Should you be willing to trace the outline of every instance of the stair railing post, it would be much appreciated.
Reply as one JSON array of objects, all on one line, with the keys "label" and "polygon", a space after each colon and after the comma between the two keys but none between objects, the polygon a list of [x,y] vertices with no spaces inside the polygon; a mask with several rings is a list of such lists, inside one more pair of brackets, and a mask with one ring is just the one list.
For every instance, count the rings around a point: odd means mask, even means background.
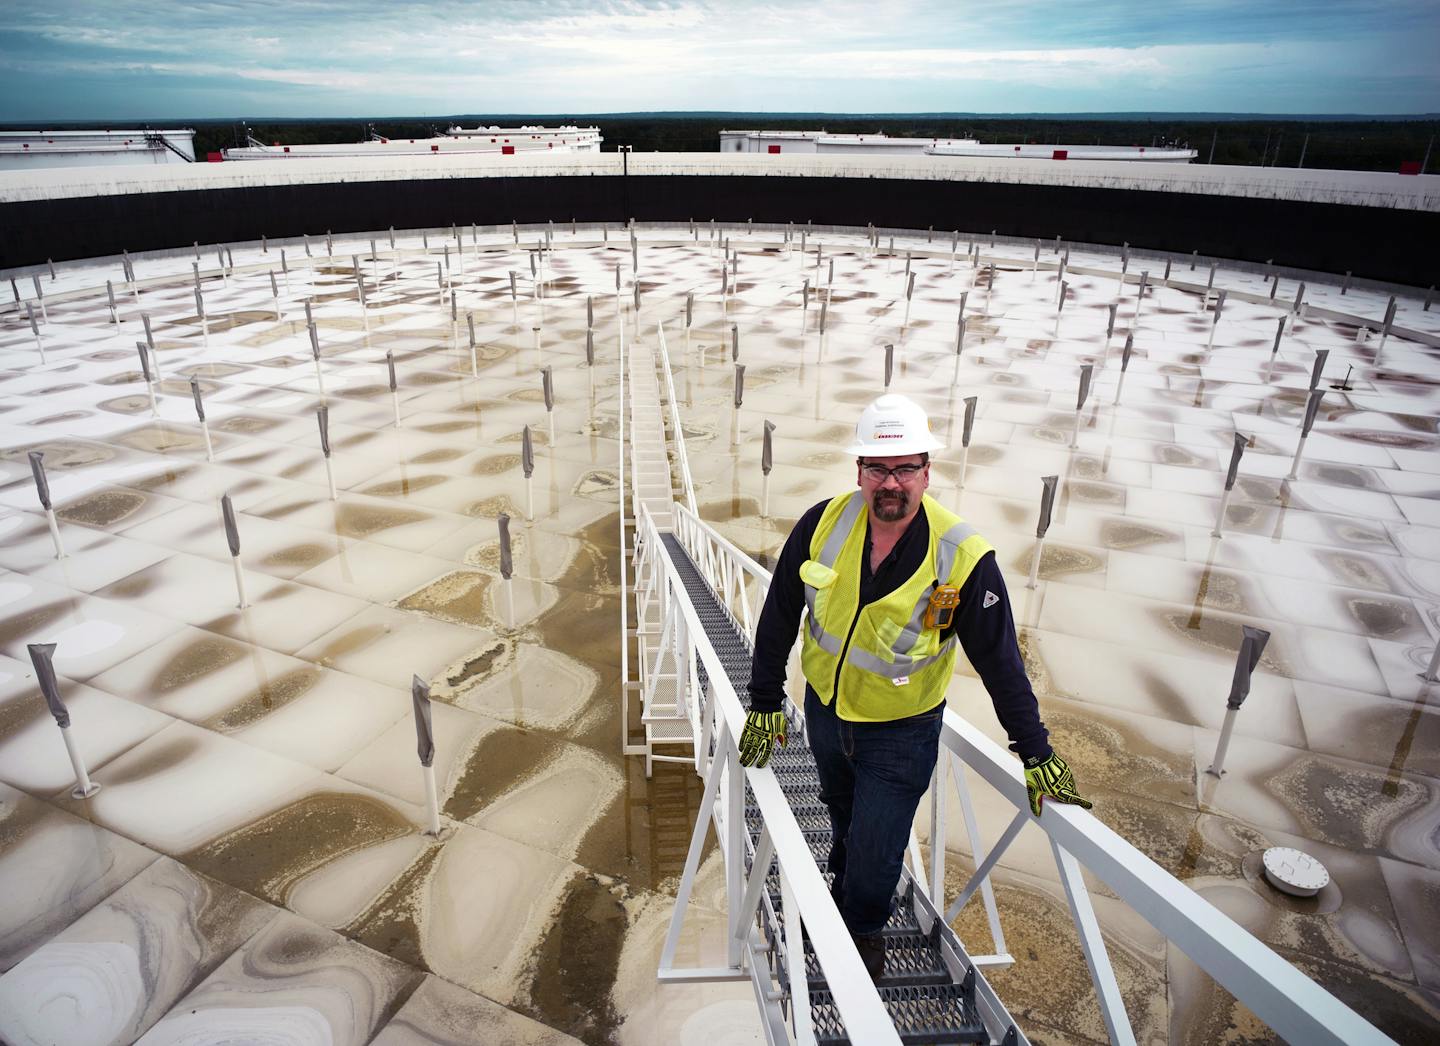
[{"label": "stair railing post", "polygon": [[[976,867],[986,860],[986,851],[979,832],[978,822],[965,774],[964,764],[957,753],[951,751],[950,757],[955,788],[960,801],[963,821]],[[1000,956],[1007,952],[1005,940],[992,885],[987,875],[981,882],[979,886],[995,953]],[[937,903],[936,908],[946,912],[947,919],[952,918],[949,908],[943,908]]]},{"label": "stair railing post", "polygon": [[742,903],[744,888],[743,867],[745,827],[744,814],[744,772],[739,763],[737,746],[727,738],[724,755],[726,774],[726,800],[724,806],[725,821],[724,826],[727,840],[726,853],[727,906],[729,914],[729,937],[727,945],[727,964],[732,968],[739,968],[742,961],[744,935],[740,933],[743,918]]},{"label": "stair railing post", "polygon": [[1051,845],[1090,973],[1110,1042],[1130,1046],[1136,1042],[1123,1000],[1078,862],[1052,838]]},{"label": "stair railing post", "polygon": [[929,897],[937,909],[943,911],[945,882],[946,804],[948,761],[942,758],[937,760],[931,783],[930,819],[931,823],[929,883]]}]

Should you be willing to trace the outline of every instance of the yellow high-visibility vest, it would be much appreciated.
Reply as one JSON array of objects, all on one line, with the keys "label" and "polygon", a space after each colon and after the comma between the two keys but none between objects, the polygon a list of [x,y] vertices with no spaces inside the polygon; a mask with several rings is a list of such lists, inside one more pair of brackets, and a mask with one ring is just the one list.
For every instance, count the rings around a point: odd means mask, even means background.
[{"label": "yellow high-visibility vest", "polygon": [[955,661],[957,640],[953,637],[941,644],[939,628],[925,629],[923,619],[931,595],[938,583],[962,587],[977,563],[993,547],[966,522],[924,494],[921,508],[930,524],[927,554],[911,577],[886,596],[861,608],[858,600],[867,522],[866,502],[858,491],[834,498],[825,509],[810,544],[810,558],[799,568],[808,610],[803,632],[802,672],[823,703],[829,705],[838,692],[837,714],[844,720],[865,722],[890,721],[927,711],[942,703]]}]

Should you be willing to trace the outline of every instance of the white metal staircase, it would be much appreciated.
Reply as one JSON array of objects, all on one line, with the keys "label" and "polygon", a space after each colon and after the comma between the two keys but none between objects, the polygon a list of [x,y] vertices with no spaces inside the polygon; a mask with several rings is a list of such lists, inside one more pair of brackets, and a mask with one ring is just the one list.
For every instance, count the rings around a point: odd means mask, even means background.
[{"label": "white metal staircase", "polygon": [[[636,690],[643,695],[644,744],[632,744],[627,730],[624,751],[654,760],[692,761],[705,786],[657,976],[665,982],[747,981],[752,984],[768,1042],[806,1044],[971,1042],[1015,1046],[1028,1042],[982,973],[986,966],[1009,963],[990,880],[998,861],[1028,823],[1046,832],[1110,1039],[1123,1044],[1136,1042],[1084,878],[1083,866],[1287,1041],[1326,1044],[1389,1043],[1383,1034],[1085,810],[1049,804],[1040,820],[1031,815],[1018,760],[954,712],[945,711],[941,754],[929,797],[933,833],[927,861],[913,839],[899,885],[884,976],[872,984],[828,892],[829,819],[808,761],[800,711],[787,703],[793,745],[761,770],[739,766],[737,742],[748,701],[749,650],[771,575],[699,517],[684,460],[682,430],[671,390],[671,444],[667,448],[654,349],[626,352],[622,333],[622,420],[622,525],[634,526],[633,557],[627,558],[621,627],[633,606],[636,627],[625,634],[636,638],[638,679],[626,668],[622,708]],[[679,937],[705,842],[712,828],[723,853],[729,922],[725,965],[687,969],[674,965]],[[946,896],[946,796],[959,801],[976,870],[955,897]],[[948,924],[977,895],[985,903],[994,954],[971,956]],[[993,844],[980,837],[970,780],[989,786],[1014,813]],[[686,504],[670,500],[672,456],[684,479]],[[667,389],[672,389],[662,329],[656,329]],[[654,745],[686,744],[686,755],[656,755]],[[634,482],[623,481],[627,461]]]}]

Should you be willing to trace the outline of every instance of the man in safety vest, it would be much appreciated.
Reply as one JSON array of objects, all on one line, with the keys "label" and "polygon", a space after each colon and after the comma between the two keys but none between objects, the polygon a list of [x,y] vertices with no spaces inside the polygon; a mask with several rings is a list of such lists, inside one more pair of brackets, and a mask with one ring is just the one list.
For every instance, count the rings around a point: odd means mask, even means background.
[{"label": "man in safety vest", "polygon": [[787,735],[783,703],[787,658],[804,610],[809,614],[802,636],[806,731],[834,832],[829,862],[836,902],[873,979],[880,976],[884,963],[883,926],[888,922],[915,811],[936,766],[945,697],[959,645],[980,675],[1014,750],[1023,761],[1032,812],[1039,817],[1043,797],[1088,808],[1065,761],[1052,751],[1019,650],[1004,581],[992,548],[971,526],[927,496],[930,452],[942,449],[922,408],[904,396],[887,394],[872,402],[860,416],[855,444],[858,490],[818,503],[801,517],[782,549],[755,637],[748,712],[739,748],[742,765],[763,767]]}]

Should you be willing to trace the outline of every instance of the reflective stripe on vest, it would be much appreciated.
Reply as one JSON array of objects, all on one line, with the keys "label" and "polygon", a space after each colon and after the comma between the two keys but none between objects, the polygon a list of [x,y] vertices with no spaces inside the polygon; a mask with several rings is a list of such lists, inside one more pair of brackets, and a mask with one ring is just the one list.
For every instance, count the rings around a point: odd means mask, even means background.
[{"label": "reflective stripe on vest", "polygon": [[[815,561],[828,568],[833,568],[851,531],[865,508],[863,497],[856,491],[851,496]],[[826,652],[838,656],[843,648],[843,638],[826,632],[820,624],[816,612],[816,589],[808,583],[804,587],[809,631],[812,637]]]}]

